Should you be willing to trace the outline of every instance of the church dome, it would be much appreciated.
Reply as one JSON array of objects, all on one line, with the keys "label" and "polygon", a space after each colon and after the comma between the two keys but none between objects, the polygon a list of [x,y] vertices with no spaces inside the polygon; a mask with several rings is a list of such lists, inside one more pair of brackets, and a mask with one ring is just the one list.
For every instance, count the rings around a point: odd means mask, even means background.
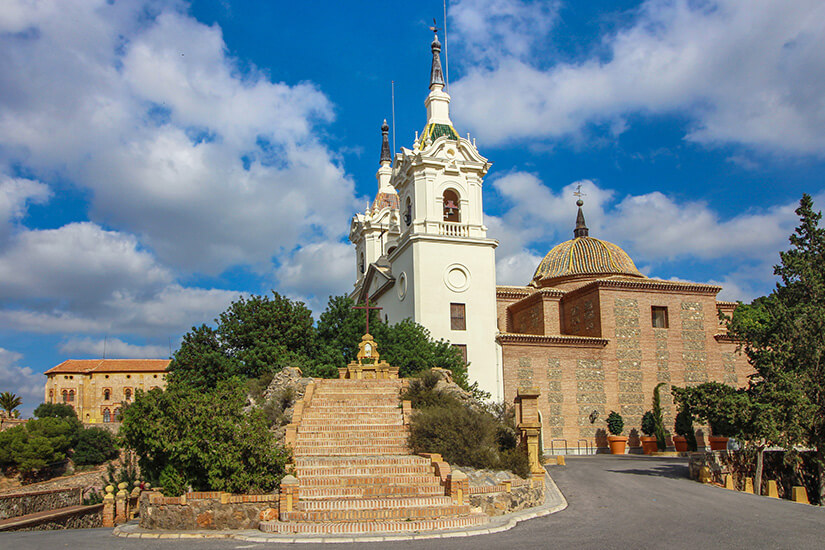
[{"label": "church dome", "polygon": [[558,244],[549,251],[537,268],[533,278],[534,283],[538,283],[543,280],[592,275],[620,275],[644,278],[630,257],[622,248],[612,243],[591,237],[585,223],[581,207],[581,201],[577,201],[579,208],[574,239]]}]

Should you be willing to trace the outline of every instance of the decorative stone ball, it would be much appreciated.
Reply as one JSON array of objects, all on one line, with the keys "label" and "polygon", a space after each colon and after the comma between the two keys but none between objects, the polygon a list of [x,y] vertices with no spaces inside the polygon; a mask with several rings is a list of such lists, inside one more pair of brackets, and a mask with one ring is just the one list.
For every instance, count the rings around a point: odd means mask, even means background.
[{"label": "decorative stone ball", "polygon": [[104,490],[105,490],[105,492],[110,494],[114,493],[114,487],[111,485],[107,485]]},{"label": "decorative stone ball", "polygon": [[149,490],[151,487],[151,483],[148,482],[144,482],[142,486],[143,489],[145,490]]},{"label": "decorative stone ball", "polygon": [[124,490],[128,487],[128,483],[124,482],[122,482],[118,484],[118,489],[120,490]]}]

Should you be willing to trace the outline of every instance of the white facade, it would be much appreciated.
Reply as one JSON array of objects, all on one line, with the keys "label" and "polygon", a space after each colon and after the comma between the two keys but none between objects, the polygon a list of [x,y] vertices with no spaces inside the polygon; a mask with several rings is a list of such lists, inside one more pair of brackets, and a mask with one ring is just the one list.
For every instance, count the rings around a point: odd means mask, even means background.
[{"label": "white facade", "polygon": [[[372,208],[353,217],[349,239],[356,245],[357,278],[353,295],[359,302],[369,297],[371,303],[383,308],[382,314],[390,324],[410,318],[427,328],[435,338],[448,340],[454,345],[465,346],[471,382],[476,382],[496,400],[503,399],[503,384],[496,338],[495,250],[498,241],[487,238],[487,229],[483,222],[482,183],[490,164],[469,139],[460,138],[453,128],[449,116],[450,96],[444,91],[439,58],[440,45],[436,40],[433,44],[433,69],[429,94],[426,101],[427,123],[421,138],[417,136],[412,149],[402,148],[390,169],[385,135],[381,166],[378,172],[379,191]],[[457,315],[463,309],[464,330]]]}]

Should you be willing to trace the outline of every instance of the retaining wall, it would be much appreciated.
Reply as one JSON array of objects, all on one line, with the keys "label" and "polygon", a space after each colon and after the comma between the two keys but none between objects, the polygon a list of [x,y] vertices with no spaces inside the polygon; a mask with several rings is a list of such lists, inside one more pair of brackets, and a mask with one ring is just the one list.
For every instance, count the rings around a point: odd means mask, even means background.
[{"label": "retaining wall", "polygon": [[257,529],[262,520],[278,519],[278,494],[254,495],[232,495],[227,493],[215,492],[188,493],[180,497],[165,497],[156,492],[143,492],[140,498],[140,526],[146,529],[191,530]]},{"label": "retaining wall", "polygon": [[0,495],[0,520],[45,511],[71,506],[81,505],[82,501],[82,487],[71,488],[11,494],[7,495]]}]

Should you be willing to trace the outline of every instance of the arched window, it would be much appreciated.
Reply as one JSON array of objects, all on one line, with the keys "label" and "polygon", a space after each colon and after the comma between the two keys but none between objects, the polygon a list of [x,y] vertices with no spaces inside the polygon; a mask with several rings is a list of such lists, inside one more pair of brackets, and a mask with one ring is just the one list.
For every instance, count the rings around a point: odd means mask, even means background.
[{"label": "arched window", "polygon": [[365,271],[365,259],[363,251],[360,255],[359,260],[359,272],[363,274]]},{"label": "arched window", "polygon": [[407,226],[411,225],[412,217],[412,206],[411,197],[406,198],[405,206],[404,221]]},{"label": "arched window", "polygon": [[124,396],[126,401],[130,401],[131,399],[132,394],[131,389],[127,388],[124,391]]},{"label": "arched window", "polygon": [[107,423],[111,422],[111,414],[109,409],[105,408],[103,412],[103,423]]},{"label": "arched window", "polygon": [[54,391],[55,390],[51,389],[49,391],[49,403],[54,403]]},{"label": "arched window", "polygon": [[111,392],[109,389],[105,389],[104,392],[103,396],[105,401],[109,401],[111,397]]},{"label": "arched window", "polygon": [[74,402],[75,398],[75,391],[73,390],[69,390],[68,397],[69,402]]},{"label": "arched window", "polygon": [[397,248],[396,246],[392,246],[388,248],[387,255],[391,255],[396,249]]},{"label": "arched window", "polygon": [[443,195],[443,220],[450,222],[460,222],[460,201],[457,192],[451,189],[447,189]]},{"label": "arched window", "polygon": [[68,401],[68,394],[67,390],[63,390],[62,393],[62,399],[63,403],[67,403]]}]

